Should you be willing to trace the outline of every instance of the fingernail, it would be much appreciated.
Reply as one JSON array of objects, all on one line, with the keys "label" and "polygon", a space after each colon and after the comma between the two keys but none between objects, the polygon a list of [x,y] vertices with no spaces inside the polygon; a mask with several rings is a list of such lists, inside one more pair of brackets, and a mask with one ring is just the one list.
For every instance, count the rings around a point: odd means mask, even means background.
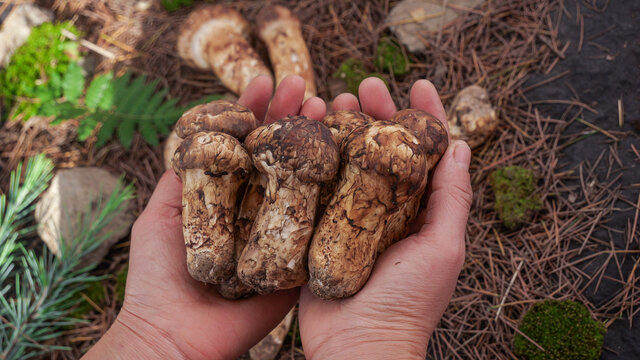
[{"label": "fingernail", "polygon": [[469,169],[470,162],[471,158],[471,152],[469,146],[463,141],[458,140],[454,143],[453,156],[455,161],[460,167],[466,171]]}]

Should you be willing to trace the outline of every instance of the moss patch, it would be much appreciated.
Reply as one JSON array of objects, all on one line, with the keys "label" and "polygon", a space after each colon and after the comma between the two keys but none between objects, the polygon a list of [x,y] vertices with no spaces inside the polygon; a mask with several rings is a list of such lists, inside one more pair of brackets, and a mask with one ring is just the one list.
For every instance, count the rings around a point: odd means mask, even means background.
[{"label": "moss patch", "polygon": [[407,73],[409,69],[409,61],[405,53],[403,53],[402,48],[392,40],[389,38],[382,38],[377,45],[376,57],[374,62],[375,66],[386,72],[392,73],[394,75],[403,75]]},{"label": "moss patch", "polygon": [[382,74],[368,72],[362,62],[353,58],[349,58],[344,61],[333,75],[336,78],[345,80],[348,92],[357,95],[360,83],[367,77],[378,77],[388,86],[386,79],[384,78]]},{"label": "moss patch", "polygon": [[540,198],[533,193],[535,189],[534,184],[533,173],[531,170],[517,166],[510,166],[496,170],[491,174],[490,179],[495,197],[494,207],[507,228],[513,229],[526,222],[532,211],[542,208],[542,202]]},{"label": "moss patch", "polygon": [[56,23],[58,24],[46,23],[32,29],[31,33],[26,42],[14,53],[8,66],[0,74],[0,93],[4,98],[5,103],[8,109],[17,104],[17,108],[13,110],[13,114],[24,113],[26,120],[38,110],[40,103],[36,101],[22,101],[22,99],[32,99],[38,97],[36,93],[39,85],[50,82],[60,82],[71,61],[79,57],[77,42],[69,40],[62,35],[61,31],[65,29],[75,34],[79,34],[78,30],[68,22]]},{"label": "moss patch", "polygon": [[603,324],[593,319],[585,306],[577,302],[569,300],[560,301],[554,300],[548,300],[535,304],[525,315],[518,329],[546,350],[541,350],[520,334],[516,335],[514,341],[514,353],[523,359],[534,360],[546,360],[573,359],[587,360],[598,359],[600,355],[606,330]]},{"label": "moss patch", "polygon": [[[88,283],[87,288],[80,293],[83,294],[93,302],[97,305],[99,305],[104,302],[105,298],[105,290],[103,285],[101,281],[98,280]],[[90,312],[94,309],[94,308],[87,299],[83,296],[82,300],[71,314],[70,317],[82,319]]]}]

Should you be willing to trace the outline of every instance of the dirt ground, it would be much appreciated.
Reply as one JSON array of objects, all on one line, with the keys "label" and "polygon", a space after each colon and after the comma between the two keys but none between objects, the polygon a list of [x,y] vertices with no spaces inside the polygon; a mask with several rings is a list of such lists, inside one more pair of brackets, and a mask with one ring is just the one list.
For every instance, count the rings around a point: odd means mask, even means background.
[{"label": "dirt ground", "polygon": [[[640,40],[637,35],[640,31],[640,1],[587,2],[574,0],[566,0],[564,4],[565,14],[559,29],[559,41],[571,41],[564,57],[549,75],[534,75],[526,82],[525,87],[560,75],[555,81],[526,93],[527,98],[532,101],[543,101],[551,99],[567,99],[578,100],[588,106],[580,109],[576,107],[569,108],[565,105],[538,105],[542,114],[559,119],[571,119],[576,116],[604,130],[564,148],[559,158],[563,169],[586,169],[590,166],[600,179],[616,179],[609,186],[612,190],[616,189],[628,200],[635,204],[640,198],[640,158],[635,150],[640,148]],[[584,273],[597,276],[595,271],[605,265],[606,269],[601,282],[593,282],[585,293],[589,300],[596,304],[605,304],[621,290],[622,282],[637,277],[637,255],[618,254],[613,260],[609,255],[601,254],[594,263],[583,266]],[[629,244],[626,240],[629,231],[637,231],[637,210],[623,201],[616,201],[616,209],[611,215],[601,218],[592,236],[601,240],[616,249],[638,248],[637,240]],[[622,318],[614,321],[608,330],[602,359],[640,359],[640,319],[634,310],[632,319]],[[566,137],[592,130],[583,123],[574,121],[563,130]],[[621,98],[625,122],[620,127],[618,102]]]}]

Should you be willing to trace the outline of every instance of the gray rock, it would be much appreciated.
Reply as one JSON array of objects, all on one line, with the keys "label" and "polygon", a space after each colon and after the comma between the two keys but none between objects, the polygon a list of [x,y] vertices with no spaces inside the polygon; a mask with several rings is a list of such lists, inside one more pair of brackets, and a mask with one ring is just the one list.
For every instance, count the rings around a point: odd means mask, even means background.
[{"label": "gray rock", "polygon": [[[69,241],[80,231],[80,219],[89,211],[93,214],[98,215],[103,208],[98,208],[99,203],[104,205],[116,186],[118,178],[103,169],[94,167],[87,167],[60,170],[53,178],[49,187],[36,205],[35,218],[38,224],[38,234],[54,254],[59,255],[60,238]],[[129,200],[108,225],[98,235],[110,234],[95,251],[90,254],[82,261],[86,265],[100,262],[114,243],[128,234],[135,219],[133,212],[133,203]]]},{"label": "gray rock", "polygon": [[10,58],[17,48],[21,46],[26,41],[30,34],[32,28],[46,22],[53,21],[54,17],[53,13],[48,10],[32,4],[24,4],[14,7],[11,12],[6,18],[2,25],[0,32],[0,67],[4,67],[10,62]]},{"label": "gray rock", "polygon": [[[438,31],[444,26],[460,15],[465,10],[457,10],[467,8],[472,9],[487,0],[403,0],[396,5],[390,12],[385,22],[390,27],[392,32],[398,37],[399,41],[407,47],[410,52],[418,52],[426,50],[425,39],[427,34]],[[446,6],[451,4],[453,7]]]}]

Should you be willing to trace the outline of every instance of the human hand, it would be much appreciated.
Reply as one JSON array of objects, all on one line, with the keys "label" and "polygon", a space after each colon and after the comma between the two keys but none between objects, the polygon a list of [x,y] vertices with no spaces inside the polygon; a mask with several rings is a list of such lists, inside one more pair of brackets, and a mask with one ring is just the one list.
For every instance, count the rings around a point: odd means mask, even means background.
[{"label": "human hand", "polygon": [[[427,194],[428,200],[426,209],[421,212],[411,229],[412,235],[390,247],[377,260],[369,280],[363,288],[352,297],[336,301],[326,301],[315,297],[306,286],[301,290],[299,313],[300,330],[305,354],[309,359],[354,358],[408,358],[425,359],[429,339],[449,302],[464,260],[465,230],[472,197],[469,173],[470,149],[462,140],[451,143],[435,170]],[[332,103],[333,110],[361,110],[377,119],[388,119],[397,110],[384,83],[375,77],[362,81],[359,89],[360,101],[352,94],[340,94]],[[414,83],[410,93],[410,107],[428,111],[446,124],[446,115],[434,86],[425,79]]]},{"label": "human hand", "polygon": [[[298,297],[298,289],[282,291],[273,294],[234,301],[225,300],[211,287],[192,279],[187,271],[185,246],[182,231],[181,208],[181,184],[179,178],[171,171],[167,171],[161,178],[146,208],[132,228],[129,267],[124,304],[115,322],[106,334],[86,355],[86,359],[163,358],[178,359],[183,358],[194,359],[235,358],[245,352],[275,327],[295,303]],[[297,76],[288,77],[280,84],[270,104],[273,84],[269,77],[264,76],[254,79],[237,102],[252,110],[258,119],[268,123],[290,114],[295,115],[300,114],[319,120],[324,116],[326,109],[324,102],[318,98],[312,98],[303,103],[305,84],[303,79]]]}]

